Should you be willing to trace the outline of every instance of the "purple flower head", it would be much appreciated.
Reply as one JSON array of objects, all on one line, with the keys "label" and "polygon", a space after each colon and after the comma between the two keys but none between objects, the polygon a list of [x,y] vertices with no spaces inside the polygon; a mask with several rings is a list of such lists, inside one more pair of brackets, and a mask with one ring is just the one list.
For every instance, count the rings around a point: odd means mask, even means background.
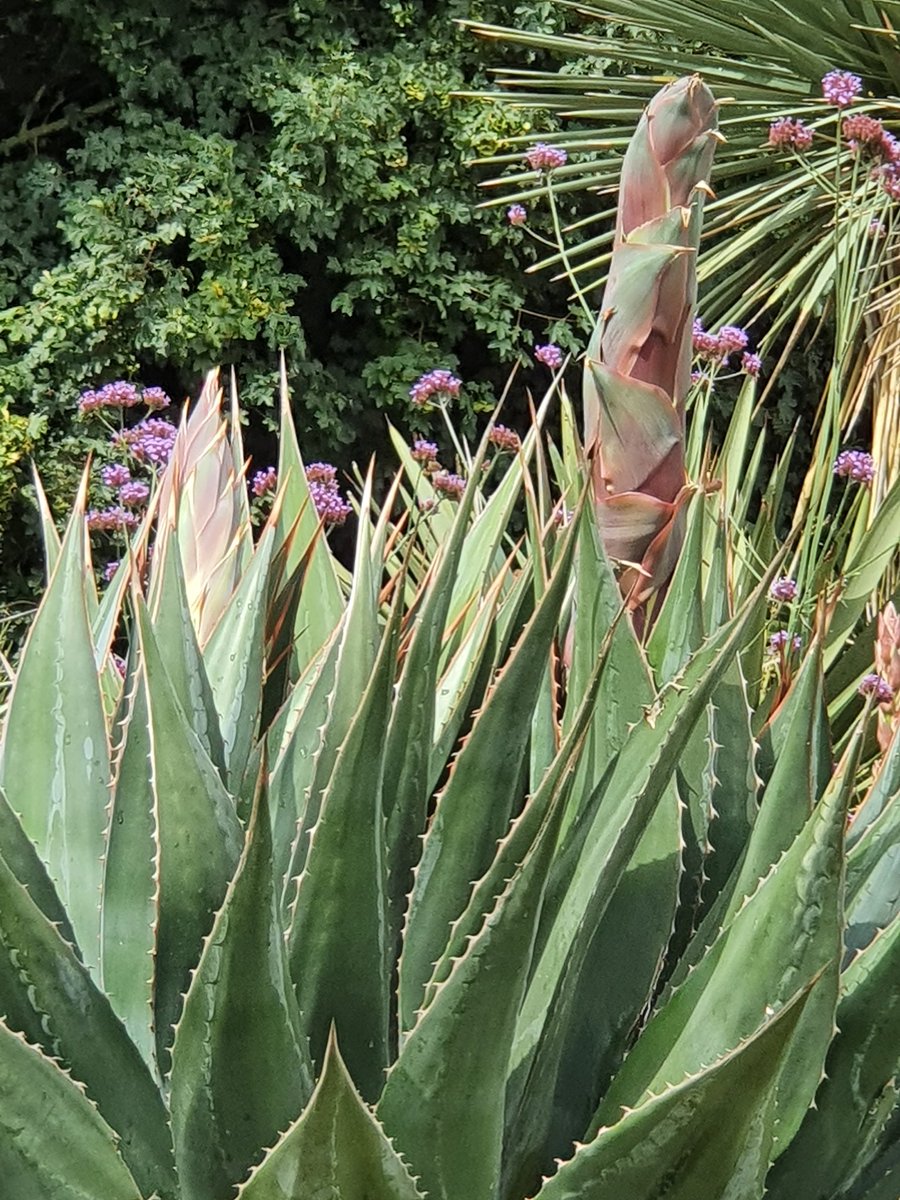
[{"label": "purple flower head", "polygon": [[792,650],[796,652],[800,650],[802,646],[802,639],[800,635],[796,635],[790,636],[787,630],[782,629],[773,633],[769,639],[769,648],[771,653],[776,654],[782,653],[787,649],[789,641]]},{"label": "purple flower head", "polygon": [[758,377],[762,365],[762,361],[759,355],[753,353],[745,352],[742,357],[741,368],[744,373],[754,378]]},{"label": "purple flower head", "polygon": [[568,156],[565,150],[540,141],[526,153],[525,158],[532,170],[549,172],[556,168],[563,166],[567,161]]},{"label": "purple flower head", "polygon": [[334,526],[342,525],[353,510],[340,494],[336,478],[337,472],[334,466],[324,463],[312,463],[305,470],[311,498],[318,516],[325,525]]},{"label": "purple flower head", "polygon": [[883,704],[890,703],[894,697],[894,690],[884,678],[875,672],[865,675],[858,688],[858,693],[864,697],[872,696],[876,703]]},{"label": "purple flower head", "polygon": [[78,402],[79,413],[83,414],[101,408],[122,408],[133,407],[139,403],[138,390],[134,384],[120,380],[103,385],[100,389],[84,391],[81,395]]},{"label": "purple flower head", "polygon": [[143,390],[141,394],[141,400],[144,405],[151,409],[156,410],[171,406],[172,401],[162,388],[156,387],[150,387]]},{"label": "purple flower head", "polygon": [[525,207],[520,204],[512,204],[507,211],[507,218],[510,225],[515,226],[520,226],[526,223],[527,213]]},{"label": "purple flower head", "polygon": [[882,165],[876,172],[876,176],[884,192],[894,201],[900,201],[900,163],[892,161]]},{"label": "purple flower head", "polygon": [[535,359],[549,367],[552,370],[559,368],[563,360],[563,354],[559,346],[551,343],[549,344],[536,346],[534,350],[534,355]]},{"label": "purple flower head", "polygon": [[861,78],[847,71],[834,69],[826,74],[822,80],[822,90],[824,99],[839,108],[844,108],[849,106],[855,98],[861,94],[863,85]]},{"label": "purple flower head", "polygon": [[885,141],[886,133],[882,121],[867,114],[853,114],[843,118],[841,128],[843,138],[854,152],[868,156],[890,158],[890,143]]},{"label": "purple flower head", "polygon": [[875,238],[879,238],[886,235],[887,230],[884,222],[874,217],[870,222],[867,231],[870,237]]},{"label": "purple flower head", "polygon": [[749,341],[747,333],[741,328],[734,326],[722,326],[719,331],[717,337],[722,358],[726,358],[732,353],[745,351]]},{"label": "purple flower head", "polygon": [[270,492],[275,490],[277,485],[277,474],[275,466],[270,466],[264,470],[255,473],[252,480],[251,487],[254,496],[261,497]]},{"label": "purple flower head", "polygon": [[798,590],[796,581],[788,577],[781,577],[773,582],[770,588],[770,595],[773,600],[781,602],[789,602],[795,600],[798,594]]},{"label": "purple flower head", "polygon": [[437,369],[423,375],[414,383],[409,393],[411,400],[416,407],[422,407],[431,401],[433,397],[438,396],[438,402],[460,395],[461,380],[454,376],[449,370]]},{"label": "purple flower head", "polygon": [[435,443],[422,439],[418,439],[414,441],[411,451],[411,457],[417,462],[426,466],[436,462],[438,455],[438,448]]},{"label": "purple flower head", "polygon": [[768,137],[768,144],[774,148],[784,150],[792,148],[800,151],[808,149],[813,142],[814,132],[800,119],[785,117],[777,120],[770,125]]},{"label": "purple flower head", "polygon": [[167,463],[174,447],[177,430],[174,425],[162,418],[149,417],[130,429],[124,431],[113,438],[113,444],[127,448],[132,457],[153,467],[162,467]]},{"label": "purple flower head", "polygon": [[847,478],[865,485],[870,485],[874,477],[875,467],[874,459],[869,453],[857,450],[844,450],[839,453],[833,467],[835,477]]},{"label": "purple flower head", "polygon": [[101,510],[90,509],[85,516],[88,529],[92,531],[120,531],[134,529],[138,524],[138,517],[120,505]]},{"label": "purple flower head", "polygon": [[432,476],[431,483],[435,490],[442,495],[454,499],[459,499],[465,491],[465,480],[458,475],[445,471],[440,471]]},{"label": "purple flower head", "polygon": [[150,492],[149,486],[143,482],[133,481],[123,484],[119,489],[119,499],[122,505],[128,508],[139,508],[146,503]]},{"label": "purple flower head", "polygon": [[129,468],[123,464],[113,464],[101,468],[101,480],[104,486],[111,488],[117,488],[131,481],[131,474]]},{"label": "purple flower head", "polygon": [[520,448],[521,442],[518,434],[504,426],[498,424],[491,431],[488,438],[489,442],[502,452],[516,453]]},{"label": "purple flower head", "polygon": [[113,579],[120,565],[120,560],[110,560],[105,566],[102,573],[104,581],[108,583]]},{"label": "purple flower head", "polygon": [[745,351],[749,341],[747,333],[739,327],[727,325],[721,327],[716,335],[705,330],[700,320],[696,319],[693,323],[692,338],[694,352],[698,357],[722,364],[726,363],[731,354]]},{"label": "purple flower head", "polygon": [[110,657],[114,667],[122,679],[124,679],[126,675],[126,662],[124,658],[114,653],[111,653]]}]

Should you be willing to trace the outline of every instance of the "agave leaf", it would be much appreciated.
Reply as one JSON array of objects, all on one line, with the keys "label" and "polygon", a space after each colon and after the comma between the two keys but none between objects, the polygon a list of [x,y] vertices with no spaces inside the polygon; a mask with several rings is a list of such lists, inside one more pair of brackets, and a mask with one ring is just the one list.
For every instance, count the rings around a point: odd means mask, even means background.
[{"label": "agave leaf", "polygon": [[[177,530],[173,525],[167,535],[161,539],[154,565],[153,587],[149,602],[158,647],[177,698],[202,746],[219,770],[224,783],[227,779],[226,758],[214,697],[191,617]],[[207,654],[212,661],[215,657],[207,645]]]},{"label": "agave leaf", "polygon": [[46,578],[51,579],[62,547],[37,467],[33,463],[32,468],[32,475],[41,527],[45,564]]},{"label": "agave leaf", "polygon": [[715,1061],[629,1110],[615,1126],[604,1128],[543,1184],[536,1200],[623,1200],[656,1200],[664,1194],[668,1200],[761,1200],[772,1149],[775,1115],[772,1099],[785,1048],[795,1034],[808,994],[808,988],[798,994],[747,1039]]},{"label": "agave leaf", "polygon": [[626,1060],[595,1116],[594,1127],[617,1119],[622,1106],[632,1106],[667,1083],[695,1072],[700,1065],[728,1051],[758,1028],[768,1013],[786,1003],[798,984],[804,988],[816,979],[778,1082],[776,1152],[784,1148],[798,1128],[818,1084],[827,1048],[833,1034],[841,940],[841,918],[843,835],[852,776],[859,755],[859,731],[843,768],[794,842],[722,932],[693,970],[655,1013]]},{"label": "agave leaf", "polygon": [[257,792],[242,856],[191,981],[172,1049],[171,1104],[173,1131],[183,1200],[220,1200],[251,1166],[298,1114],[312,1091],[312,1070],[289,975],[281,925],[281,914],[272,879],[272,832],[263,783]]},{"label": "agave leaf", "polygon": [[0,763],[0,782],[13,809],[21,815],[22,826],[37,848],[67,912],[86,963],[95,971],[99,966],[99,910],[97,901],[102,879],[102,858],[109,784],[109,743],[85,598],[85,545],[84,506],[87,484],[85,472],[52,578],[25,642],[8,706]]},{"label": "agave leaf", "polygon": [[296,618],[294,652],[298,668],[302,670],[326,641],[341,619],[344,603],[333,558],[322,531],[317,513],[311,499],[292,416],[283,354],[280,369],[280,422],[278,480],[284,499],[278,522],[277,544],[281,545],[287,540],[296,521],[292,544],[285,566],[285,574],[289,577],[313,544],[309,560]]},{"label": "agave leaf", "polygon": [[178,1018],[191,971],[199,959],[202,943],[223,900],[240,855],[243,839],[233,800],[225,790],[220,777],[189,724],[175,694],[159,652],[144,601],[138,592],[134,597],[139,648],[149,710],[150,762],[157,844],[158,920],[155,951],[154,1002],[157,1059],[164,1074],[168,1070],[172,1028]]},{"label": "agave leaf", "polygon": [[242,485],[234,488],[232,495],[238,532],[237,561],[237,572],[239,579],[250,564],[254,548],[248,492],[245,483],[247,462],[245,458],[238,395],[236,372],[233,366],[230,373],[228,435],[228,443],[231,451],[233,479]]},{"label": "agave leaf", "polygon": [[828,1053],[823,1081],[799,1131],[775,1165],[767,1183],[767,1194],[778,1200],[816,1200],[823,1195],[845,1195],[849,1185],[858,1177],[877,1148],[888,1118],[900,1100],[897,1072],[900,1061],[900,921],[894,921],[868,948],[854,959],[842,977],[842,996],[837,1013],[837,1031]]},{"label": "agave leaf", "polygon": [[447,942],[448,924],[464,910],[473,879],[479,878],[490,864],[494,844],[506,830],[518,792],[520,774],[525,763],[530,726],[521,713],[530,713],[541,685],[548,648],[554,636],[567,589],[575,544],[574,532],[569,529],[551,583],[481,707],[480,713],[458,754],[424,840],[408,909],[400,966],[400,1030],[410,1030],[434,964]]},{"label": "agave leaf", "polygon": [[57,1065],[0,1021],[0,1170],[8,1196],[20,1200],[142,1200],[142,1194],[119,1153],[116,1136],[77,1085]]},{"label": "agave leaf", "polygon": [[387,871],[384,850],[383,773],[399,621],[399,606],[386,627],[370,679],[336,758],[310,834],[310,848],[298,886],[288,938],[290,966],[314,1061],[322,1062],[331,1022],[342,1039],[348,1064],[364,1096],[378,1096],[389,1059],[388,1045],[391,984]]},{"label": "agave leaf", "polygon": [[[4,859],[0,858],[0,939],[6,950],[0,958],[0,1008],[11,1026],[41,1046],[46,1054],[61,1059],[84,1086],[105,1119],[122,1137],[121,1153],[147,1195],[155,1189],[167,1197],[175,1196],[174,1167],[166,1112],[159,1092],[141,1056],[113,1012],[106,996],[93,984],[89,972],[11,872]],[[15,1102],[8,1098],[3,1110],[15,1112]]]},{"label": "agave leaf", "polygon": [[338,1050],[333,1031],[329,1038],[321,1076],[310,1103],[298,1120],[286,1131],[238,1191],[235,1200],[295,1200],[299,1197],[331,1196],[346,1200],[424,1200],[409,1172],[367,1106],[360,1100]]},{"label": "agave leaf", "polygon": [[896,793],[879,815],[866,828],[848,854],[845,946],[848,951],[860,950],[868,944],[878,931],[887,927],[900,911],[900,802]]},{"label": "agave leaf", "polygon": [[558,833],[561,805],[558,797],[549,809],[537,837],[482,924],[407,1037],[389,1073],[376,1111],[390,1136],[418,1170],[428,1196],[445,1200],[495,1200],[500,1177],[507,1064],[518,1008],[525,984],[547,870]]},{"label": "agave leaf", "polygon": [[44,865],[23,829],[20,821],[10,806],[4,793],[0,789],[0,855],[13,875],[26,889],[34,902],[49,922],[58,928],[63,939],[73,947],[73,952],[78,953],[73,932],[66,914]]},{"label": "agave leaf", "polygon": [[157,871],[158,847],[154,790],[148,767],[152,751],[144,671],[138,669],[136,646],[130,654],[118,733],[121,739],[116,768],[107,837],[101,905],[101,946],[104,988],[112,1005],[155,1077],[158,1073],[154,1032],[153,985],[155,937],[159,902]]},{"label": "agave leaf", "polygon": [[276,533],[274,523],[278,515],[274,512],[260,538],[249,566],[221,613],[203,649],[203,659],[219,720],[226,770],[226,783],[232,794],[237,794],[246,769],[261,710],[262,700],[266,598]]},{"label": "agave leaf", "polygon": [[703,535],[706,516],[706,496],[698,490],[691,499],[687,515],[687,531],[676,569],[646,644],[646,651],[659,687],[670,682],[701,643],[704,635],[702,582],[703,574]]}]

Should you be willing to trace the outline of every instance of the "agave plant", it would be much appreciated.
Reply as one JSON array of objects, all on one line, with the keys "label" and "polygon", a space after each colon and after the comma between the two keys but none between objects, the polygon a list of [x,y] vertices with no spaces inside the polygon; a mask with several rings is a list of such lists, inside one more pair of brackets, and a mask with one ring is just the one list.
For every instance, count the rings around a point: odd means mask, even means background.
[{"label": "agave plant", "polygon": [[[825,680],[846,666],[838,651],[891,558],[900,518],[853,536],[840,549],[854,585],[813,614],[809,643],[783,657],[777,683],[759,666],[772,615],[770,592],[791,548],[773,554],[770,525],[743,519],[754,468],[741,420],[715,463],[724,486],[692,494],[680,559],[645,643],[637,638],[597,531],[588,469],[567,399],[551,388],[501,479],[482,493],[489,427],[460,500],[445,499],[399,437],[400,471],[380,507],[362,480],[352,572],[339,568],[317,516],[283,386],[279,488],[258,539],[250,534],[236,398],[226,419],[215,375],[209,377],[120,569],[98,594],[84,524],[86,476],[61,542],[43,509],[50,580],[16,668],[0,745],[0,1163],[15,1200],[525,1200],[699,1199],[893,1200],[900,1121],[900,913],[892,870],[900,837],[900,739],[893,737],[871,780],[871,725],[880,694],[828,696]],[[542,439],[542,423],[556,399],[563,415],[560,448]],[[517,504],[525,515],[525,538],[510,536]],[[111,649],[128,650],[121,674]]]}]

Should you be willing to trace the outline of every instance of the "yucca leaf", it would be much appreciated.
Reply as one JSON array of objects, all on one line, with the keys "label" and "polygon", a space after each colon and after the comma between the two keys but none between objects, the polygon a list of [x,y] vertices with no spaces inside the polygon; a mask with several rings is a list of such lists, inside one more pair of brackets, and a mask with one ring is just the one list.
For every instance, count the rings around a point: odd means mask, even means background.
[{"label": "yucca leaf", "polygon": [[530,728],[522,713],[530,714],[542,681],[547,652],[556,631],[562,604],[570,583],[570,570],[575,544],[574,530],[569,530],[547,591],[485,699],[478,716],[455,761],[424,840],[408,910],[400,962],[400,1031],[411,1029],[433,966],[448,941],[448,924],[463,911],[473,881],[483,874],[492,859],[494,844],[507,830],[525,763]]},{"label": "yucca leaf", "polygon": [[774,1200],[817,1200],[824,1195],[845,1195],[847,1188],[861,1173],[877,1149],[888,1118],[900,1102],[897,1072],[900,1065],[900,921],[895,920],[869,947],[855,958],[842,977],[842,996],[837,1013],[837,1031],[826,1061],[824,1079],[797,1135],[775,1165],[767,1183],[767,1194]]},{"label": "yucca leaf", "polygon": [[616,1125],[602,1129],[550,1178],[539,1191],[536,1200],[655,1200],[663,1196],[670,1200],[761,1200],[770,1159],[776,1117],[772,1097],[786,1046],[794,1035],[808,995],[807,988],[768,1019],[747,1040],[684,1080],[678,1080],[628,1111]]},{"label": "yucca leaf", "polygon": [[391,986],[387,876],[384,841],[383,770],[399,620],[398,608],[385,629],[372,673],[333,765],[310,835],[310,848],[299,880],[288,938],[290,967],[314,1062],[322,1062],[331,1022],[343,1042],[347,1064],[365,1097],[378,1096],[389,1059],[390,990]]},{"label": "yucca leaf", "polygon": [[163,665],[143,598],[135,591],[136,628],[149,710],[150,762],[157,844],[158,917],[154,969],[154,1001],[157,1059],[164,1074],[168,1071],[172,1028],[178,1018],[190,975],[239,859],[243,837],[232,797],[225,791],[220,776],[189,725]]},{"label": "yucca leaf", "polygon": [[118,1151],[118,1139],[77,1085],[57,1065],[0,1022],[0,1169],[6,1194],[16,1200],[140,1200],[142,1195]]},{"label": "yucca leaf", "polygon": [[537,837],[482,924],[407,1037],[389,1073],[376,1112],[392,1139],[418,1172],[430,1200],[495,1200],[500,1178],[507,1062],[518,1008],[525,984],[547,871],[558,832],[561,803],[558,795],[547,813]]},{"label": "yucca leaf", "polygon": [[282,932],[280,904],[272,881],[272,835],[264,784],[258,788],[241,859],[192,978],[172,1047],[171,1106],[176,1157],[183,1200],[221,1200],[299,1113],[312,1092],[312,1071],[289,974]]},{"label": "yucca leaf", "polygon": [[84,506],[88,476],[84,475],[52,578],[26,639],[9,702],[0,758],[0,782],[13,809],[20,815],[23,828],[36,846],[66,910],[86,964],[95,971],[99,966],[99,909],[97,901],[102,879],[102,859],[109,784],[109,743],[85,598],[85,543]]},{"label": "yucca leaf", "polygon": [[332,1197],[342,1200],[424,1200],[405,1164],[398,1156],[377,1120],[359,1097],[339,1053],[333,1032],[328,1041],[320,1080],[306,1110],[272,1148],[248,1180],[238,1190],[235,1200],[290,1200]]},{"label": "yucca leaf", "polygon": [[[0,940],[6,950],[0,958],[0,1009],[11,1026],[42,1047],[45,1053],[61,1060],[84,1086],[106,1121],[122,1137],[121,1153],[146,1194],[157,1191],[168,1199],[175,1196],[174,1167],[167,1118],[162,1099],[145,1063],[111,1008],[107,997],[96,987],[88,971],[11,872],[4,859],[0,858]],[[6,1113],[16,1111],[16,1101],[8,1096],[3,1106]],[[4,1074],[0,1069],[0,1091]]]}]

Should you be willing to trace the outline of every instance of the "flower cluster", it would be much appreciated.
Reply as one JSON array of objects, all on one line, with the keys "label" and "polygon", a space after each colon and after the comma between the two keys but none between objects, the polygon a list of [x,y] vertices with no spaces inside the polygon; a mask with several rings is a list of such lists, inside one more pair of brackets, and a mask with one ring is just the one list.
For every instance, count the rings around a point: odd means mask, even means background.
[{"label": "flower cluster", "polygon": [[78,411],[83,414],[103,408],[121,409],[144,405],[152,410],[158,410],[169,406],[171,401],[167,394],[159,387],[152,387],[144,389],[130,382],[120,380],[109,383],[96,390],[88,390],[82,393],[78,402]]},{"label": "flower cluster", "polygon": [[777,631],[770,636],[768,644],[770,652],[774,654],[782,654],[787,650],[789,645],[792,651],[799,652],[802,646],[802,639],[800,635],[790,635],[787,630],[782,629]]},{"label": "flower cluster", "polygon": [[458,475],[445,471],[441,471],[434,474],[431,479],[432,486],[440,494],[452,499],[459,499],[465,491],[465,480]]},{"label": "flower cluster", "polygon": [[120,565],[120,560],[112,560],[106,563],[103,569],[102,576],[105,582],[108,583],[113,579]]},{"label": "flower cluster", "polygon": [[111,488],[118,488],[131,481],[131,473],[128,467],[123,464],[112,464],[103,467],[100,472],[101,480],[104,486]]},{"label": "flower cluster", "polygon": [[844,70],[833,69],[826,74],[821,81],[823,96],[825,100],[839,108],[849,107],[855,98],[862,94],[862,80],[856,75]]},{"label": "flower cluster", "polygon": [[535,359],[554,370],[561,366],[563,359],[563,354],[559,346],[551,343],[549,344],[536,346],[534,350],[534,355]]},{"label": "flower cluster", "polygon": [[135,426],[116,435],[113,444],[125,448],[132,457],[141,462],[157,468],[165,466],[173,450],[177,431],[175,426],[163,418],[148,417]]},{"label": "flower cluster", "polygon": [[788,117],[777,119],[769,126],[768,144],[772,147],[783,150],[792,149],[800,151],[808,149],[813,142],[814,132],[802,120]]},{"label": "flower cluster", "polygon": [[134,529],[138,524],[138,516],[133,512],[129,511],[121,505],[116,505],[103,510],[90,509],[85,516],[88,529],[92,531],[121,531]]},{"label": "flower cluster", "polygon": [[770,596],[774,601],[783,602],[790,602],[796,599],[798,593],[798,589],[796,581],[788,577],[781,577],[773,582],[770,588]]},{"label": "flower cluster", "polygon": [[306,467],[305,472],[312,500],[318,515],[325,525],[338,526],[343,524],[352,511],[351,506],[341,497],[336,478],[337,472],[334,466],[324,463],[313,463]]},{"label": "flower cluster", "polygon": [[865,485],[870,485],[874,477],[875,469],[874,460],[870,454],[864,451],[854,450],[843,450],[839,454],[833,466],[834,475],[841,478],[847,478]]},{"label": "flower cluster", "polygon": [[462,381],[447,370],[441,369],[436,369],[421,376],[414,384],[410,390],[409,395],[414,405],[421,408],[430,402],[437,396],[439,401],[459,396]]},{"label": "flower cluster", "polygon": [[870,673],[863,678],[858,688],[858,693],[864,697],[873,697],[876,703],[883,704],[890,703],[894,697],[894,691],[890,684],[877,673]]},{"label": "flower cluster", "polygon": [[884,128],[882,121],[867,114],[854,114],[844,118],[842,122],[842,135],[851,150],[861,155],[889,162],[896,161],[900,155],[900,144],[895,137]]},{"label": "flower cluster", "polygon": [[437,462],[438,454],[438,448],[435,443],[422,439],[418,439],[414,441],[411,451],[411,456],[413,460],[428,468]]},{"label": "flower cluster", "polygon": [[510,225],[519,226],[525,224],[527,217],[526,209],[520,204],[512,204],[507,211],[507,218]]},{"label": "flower cluster", "polygon": [[567,162],[568,156],[564,149],[552,146],[546,143],[539,142],[526,153],[525,158],[532,170],[548,172],[562,166]]},{"label": "flower cluster", "polygon": [[489,432],[488,441],[501,452],[517,453],[521,446],[521,442],[518,434],[506,427],[498,424]]},{"label": "flower cluster", "polygon": [[756,354],[745,353],[749,340],[747,333],[741,328],[734,326],[722,326],[718,332],[714,334],[705,330],[700,319],[695,319],[693,323],[693,348],[696,355],[703,359],[723,365],[727,363],[733,353],[742,353],[742,368],[747,374],[758,375],[762,362]]},{"label": "flower cluster", "polygon": [[251,484],[251,489],[254,496],[261,497],[270,492],[275,491],[277,484],[277,474],[275,466],[269,466],[264,470],[255,472]]},{"label": "flower cluster", "polygon": [[145,505],[150,493],[150,488],[146,483],[139,481],[129,481],[120,487],[118,493],[121,504],[128,508],[140,508]]}]

